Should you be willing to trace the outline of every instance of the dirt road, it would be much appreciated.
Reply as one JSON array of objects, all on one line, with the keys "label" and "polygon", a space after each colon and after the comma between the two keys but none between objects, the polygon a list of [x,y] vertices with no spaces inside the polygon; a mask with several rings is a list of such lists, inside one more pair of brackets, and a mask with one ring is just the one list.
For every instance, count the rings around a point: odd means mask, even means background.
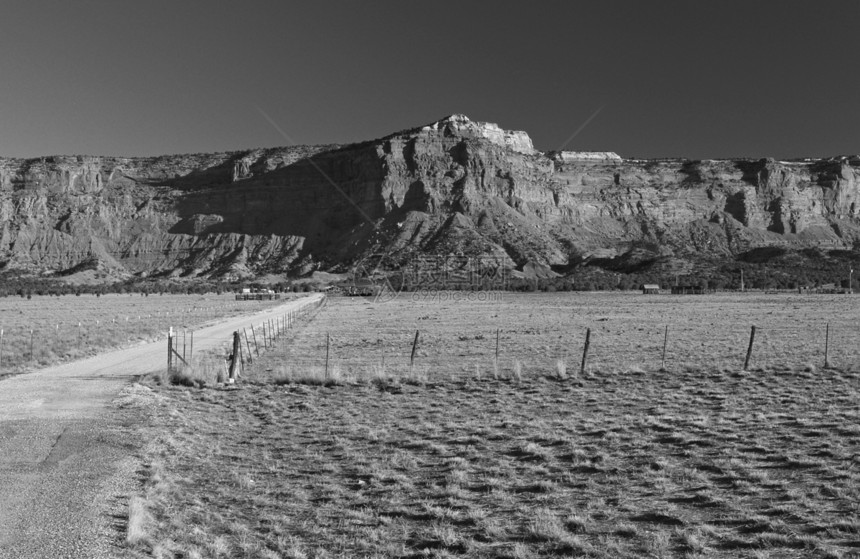
[{"label": "dirt road", "polygon": [[[142,442],[136,432],[142,417],[139,412],[110,405],[121,390],[137,377],[166,367],[166,342],[161,341],[110,352],[92,358],[50,368],[0,381],[0,558],[95,558],[123,556],[122,543],[126,527],[128,499],[137,488],[141,472],[133,457]],[[274,318],[320,297],[315,295],[248,316],[226,319],[218,324],[195,330],[194,353],[227,345],[234,330]]]}]

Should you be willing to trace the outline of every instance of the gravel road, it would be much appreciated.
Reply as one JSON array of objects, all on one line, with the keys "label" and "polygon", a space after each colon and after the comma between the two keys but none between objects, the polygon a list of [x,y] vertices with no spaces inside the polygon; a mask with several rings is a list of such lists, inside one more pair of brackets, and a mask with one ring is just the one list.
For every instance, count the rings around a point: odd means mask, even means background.
[{"label": "gravel road", "polygon": [[[140,423],[144,418],[141,412],[111,405],[121,390],[139,376],[166,367],[166,342],[162,340],[16,376],[0,381],[0,558],[96,558],[122,556],[126,525],[128,500],[139,487],[141,473],[134,457],[141,444]],[[194,353],[228,345],[233,330],[273,318],[319,297],[315,295],[251,315],[227,319],[216,324],[195,329]]]}]

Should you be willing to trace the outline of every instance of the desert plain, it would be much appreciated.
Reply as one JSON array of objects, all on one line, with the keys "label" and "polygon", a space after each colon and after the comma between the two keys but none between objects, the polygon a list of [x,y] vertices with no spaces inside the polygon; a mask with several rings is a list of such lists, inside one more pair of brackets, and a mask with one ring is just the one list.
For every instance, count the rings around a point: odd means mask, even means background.
[{"label": "desert plain", "polygon": [[[140,456],[143,474],[139,491],[132,499],[125,541],[130,556],[183,557],[850,557],[860,551],[860,428],[858,424],[857,307],[852,296],[744,293],[697,296],[647,296],[634,293],[483,294],[443,293],[425,297],[402,293],[391,299],[331,297],[308,320],[294,325],[268,349],[255,356],[234,385],[223,384],[218,363],[201,361],[172,377],[161,373],[140,379],[126,398],[147,417],[147,446]],[[757,331],[748,370],[742,370],[752,325]],[[590,328],[590,351],[583,371],[581,362],[585,333]]]}]

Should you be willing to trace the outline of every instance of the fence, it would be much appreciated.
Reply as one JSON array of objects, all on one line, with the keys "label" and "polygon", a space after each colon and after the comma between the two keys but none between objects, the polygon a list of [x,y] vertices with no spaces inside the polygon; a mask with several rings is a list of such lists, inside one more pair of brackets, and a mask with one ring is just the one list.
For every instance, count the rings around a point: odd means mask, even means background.
[{"label": "fence", "polygon": [[105,295],[98,298],[91,296],[73,297],[34,296],[32,300],[13,298],[0,299],[0,376],[17,373],[29,369],[95,354],[103,350],[162,338],[170,326],[177,324],[198,324],[249,311],[249,307],[260,309],[273,305],[270,301],[245,303],[236,301],[231,297],[200,296],[176,295],[142,297],[127,295]]},{"label": "fence", "polygon": [[[294,370],[313,369],[360,376],[382,370],[396,375],[418,369],[430,375],[483,374],[589,374],[615,370],[635,372],[690,369],[701,370],[773,370],[829,368],[853,368],[860,363],[860,325],[853,316],[842,316],[824,308],[820,318],[801,311],[802,320],[791,320],[784,315],[770,315],[775,311],[747,312],[745,301],[765,299],[734,297],[736,308],[717,316],[711,307],[699,308],[699,299],[661,299],[684,309],[688,315],[648,317],[604,307],[605,316],[590,306],[582,315],[569,316],[563,306],[542,306],[550,297],[537,295],[520,295],[518,300],[523,306],[512,308],[499,304],[450,306],[380,304],[336,298],[310,322],[291,332],[283,348],[283,365]],[[766,299],[774,304],[802,300],[796,295],[775,295]],[[589,301],[588,296],[562,295],[569,300]],[[834,297],[833,306],[854,300]],[[722,296],[709,296],[718,303],[730,299]],[[809,298],[810,309],[822,299]],[[658,305],[650,299],[641,305]],[[734,313],[751,320],[741,321]],[[405,326],[391,326],[398,321]]]},{"label": "fence", "polygon": [[[276,349],[279,343],[300,323],[308,320],[314,312],[326,305],[327,299],[324,295],[319,299],[299,306],[278,316],[270,317],[257,324],[251,324],[246,328],[234,331],[230,339],[212,338],[203,338],[207,341],[218,341],[214,354],[226,354],[224,359],[227,383],[233,383],[237,377],[243,376],[246,363],[251,363],[263,352]],[[167,344],[167,369],[168,373],[176,369],[180,363],[188,366],[194,357],[193,351],[194,331],[190,335],[190,351],[186,354],[188,335],[184,330],[181,337],[172,327],[168,329]]]},{"label": "fence", "polygon": [[235,300],[240,301],[248,301],[277,300],[281,299],[281,294],[275,293],[239,293],[235,295]]},{"label": "fence", "polygon": [[[777,369],[796,367],[853,367],[860,362],[860,357],[850,344],[849,331],[836,332],[832,323],[823,323],[812,330],[768,328],[752,326],[744,331],[723,332],[703,342],[691,343],[689,334],[675,330],[666,325],[643,343],[617,339],[620,334],[596,328],[586,328],[560,345],[555,335],[539,340],[537,336],[500,328],[457,338],[428,330],[368,329],[357,333],[318,328],[312,323],[286,341],[283,363],[290,367],[323,369],[327,372],[336,366],[340,372],[360,375],[374,370],[403,371],[418,367],[430,373],[471,373],[482,370],[510,376],[518,369],[554,374],[561,367],[564,372],[585,374],[603,370],[677,370],[681,368],[752,370]],[[800,349],[794,344],[811,337]]]}]

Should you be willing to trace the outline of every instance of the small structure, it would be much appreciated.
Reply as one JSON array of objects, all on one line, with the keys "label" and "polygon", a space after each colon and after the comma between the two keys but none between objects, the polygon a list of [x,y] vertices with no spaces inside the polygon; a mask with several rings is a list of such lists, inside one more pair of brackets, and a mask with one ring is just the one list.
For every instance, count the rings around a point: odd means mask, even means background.
[{"label": "small structure", "polygon": [[250,301],[273,300],[278,300],[281,298],[281,294],[277,293],[269,289],[265,289],[251,290],[247,288],[243,288],[241,293],[237,293],[234,298],[238,301]]},{"label": "small structure", "polygon": [[642,293],[647,295],[648,294],[660,294],[660,286],[657,284],[644,284],[642,287]]},{"label": "small structure", "polygon": [[839,286],[835,283],[831,283],[827,284],[824,284],[817,287],[813,292],[820,294],[845,294],[850,293],[849,289]]},{"label": "small structure", "polygon": [[672,286],[671,291],[672,294],[678,294],[683,295],[692,294],[696,294],[700,295],[705,293],[705,289],[701,286],[689,285],[675,285],[677,286]]},{"label": "small structure", "polygon": [[348,296],[356,296],[365,297],[376,296],[380,291],[380,287],[368,280],[357,280],[352,284],[346,286],[345,293]]}]

